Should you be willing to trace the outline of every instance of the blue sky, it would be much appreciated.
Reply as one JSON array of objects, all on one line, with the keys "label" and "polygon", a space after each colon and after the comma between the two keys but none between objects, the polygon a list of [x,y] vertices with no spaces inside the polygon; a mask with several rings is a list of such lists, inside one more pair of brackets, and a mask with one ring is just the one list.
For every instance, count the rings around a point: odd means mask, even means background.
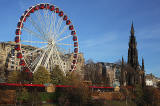
[{"label": "blue sky", "polygon": [[142,56],[143,56],[145,64],[146,73],[152,73],[160,78],[160,47],[160,0],[0,0],[1,7],[0,14],[1,12],[0,22],[1,26],[0,27],[0,34],[1,38],[0,41],[7,41],[14,40],[16,25],[18,21],[24,10],[31,6],[41,2],[48,2],[56,5],[63,10],[69,16],[73,23],[77,32],[79,38],[80,50],[84,55],[86,60],[91,58],[96,62],[102,61],[105,62],[115,62],[119,60],[123,56],[127,62],[128,46],[129,39],[130,33],[130,29],[132,21],[134,22],[135,34],[138,46],[139,62],[141,65]]}]

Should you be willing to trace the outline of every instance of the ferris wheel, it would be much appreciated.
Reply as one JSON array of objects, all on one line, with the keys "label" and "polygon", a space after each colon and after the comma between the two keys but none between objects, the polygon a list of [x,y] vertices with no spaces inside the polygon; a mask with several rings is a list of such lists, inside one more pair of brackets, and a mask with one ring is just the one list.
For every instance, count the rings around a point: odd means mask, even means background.
[{"label": "ferris wheel", "polygon": [[45,67],[48,71],[52,71],[55,65],[58,65],[60,69],[64,72],[65,75],[67,71],[73,72],[76,68],[76,66],[78,54],[78,40],[75,29],[71,21],[65,13],[56,6],[48,3],[42,3],[31,7],[25,11],[23,15],[21,16],[19,21],[17,25],[16,32],[15,42],[16,42],[15,50],[17,50],[17,58],[20,60],[19,65],[27,72],[32,72],[32,73],[36,72],[39,66],[41,66]]}]

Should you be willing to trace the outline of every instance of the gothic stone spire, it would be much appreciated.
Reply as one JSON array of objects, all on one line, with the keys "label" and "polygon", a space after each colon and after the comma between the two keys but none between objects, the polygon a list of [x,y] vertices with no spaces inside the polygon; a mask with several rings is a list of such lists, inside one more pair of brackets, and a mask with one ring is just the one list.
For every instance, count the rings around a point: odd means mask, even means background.
[{"label": "gothic stone spire", "polygon": [[134,36],[134,31],[133,20],[132,22],[131,29],[130,34],[131,32],[131,36]]},{"label": "gothic stone spire", "polygon": [[144,71],[144,59],[142,57],[142,71]]},{"label": "gothic stone spire", "polygon": [[129,43],[128,54],[128,62],[127,63],[131,65],[132,68],[136,69],[139,64],[138,61],[138,52],[136,47],[137,45],[136,39],[134,35],[134,29],[133,22],[132,22],[130,34],[131,34]]},{"label": "gothic stone spire", "polygon": [[124,60],[122,55],[122,68],[124,65]]}]

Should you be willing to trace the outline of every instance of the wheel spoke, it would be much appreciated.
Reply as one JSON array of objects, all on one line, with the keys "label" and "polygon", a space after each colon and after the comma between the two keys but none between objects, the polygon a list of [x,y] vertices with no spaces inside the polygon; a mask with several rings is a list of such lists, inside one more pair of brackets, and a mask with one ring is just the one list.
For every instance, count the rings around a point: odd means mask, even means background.
[{"label": "wheel spoke", "polygon": [[41,57],[38,63],[37,64],[37,65],[34,70],[33,73],[38,70],[36,69],[41,65],[42,61],[43,60],[45,55],[47,51],[50,47],[49,45],[48,47],[44,52]]},{"label": "wheel spoke", "polygon": [[47,39],[43,39],[45,38],[35,32],[25,27],[23,27],[24,30],[30,34],[34,36],[40,38],[38,39],[49,41]]},{"label": "wheel spoke", "polygon": [[[42,15],[40,14],[39,10],[37,12],[35,12],[35,14],[38,19],[39,22],[39,21],[42,27],[45,28],[44,20],[42,19]],[[43,29],[42,29],[43,30]],[[44,31],[43,32],[44,32]]]},{"label": "wheel spoke", "polygon": [[44,67],[47,67],[47,65],[51,56],[51,55],[53,52],[53,47],[51,47],[51,49],[45,62]]},{"label": "wheel spoke", "polygon": [[67,44],[61,43],[57,43],[57,45],[72,45],[73,47],[73,44]]},{"label": "wheel spoke", "polygon": [[57,42],[61,41],[68,38],[72,36],[73,35],[70,35],[66,36],[56,41]]},{"label": "wheel spoke", "polygon": [[58,58],[57,62],[58,61],[60,67],[64,73],[65,74],[66,74],[64,69],[63,66],[63,62],[60,56],[60,54],[57,49],[55,46],[55,53]]},{"label": "wheel spoke", "polygon": [[29,18],[30,21],[37,31],[39,31],[40,34],[41,32],[41,36],[48,41],[49,40],[44,32],[42,28],[39,27],[39,25],[37,25],[35,21],[30,17]]},{"label": "wheel spoke", "polygon": [[30,54],[32,54],[38,51],[43,50],[43,48],[45,48],[49,45],[46,45],[40,48],[38,48],[32,51],[33,52],[29,52],[25,54],[23,55],[26,56]]},{"label": "wheel spoke", "polygon": [[57,40],[67,29],[69,27],[67,25],[65,26],[64,27],[61,32],[58,33],[56,37]]},{"label": "wheel spoke", "polygon": [[21,42],[25,42],[32,43],[50,43],[48,42],[43,42],[37,41],[33,41],[21,40]]},{"label": "wheel spoke", "polygon": [[32,69],[34,68],[34,67],[38,62],[41,56],[42,55],[37,56],[36,58],[32,63],[32,65],[30,62],[30,65],[28,67]]},{"label": "wheel spoke", "polygon": [[51,20],[50,22],[51,18],[50,20],[51,17],[49,13],[47,11],[47,23],[48,21],[47,30],[48,28],[47,33],[49,38],[51,36],[49,35],[50,33],[49,34],[50,30],[50,28]]},{"label": "wheel spoke", "polygon": [[48,9],[43,9],[45,21],[45,27],[46,25],[45,30],[46,33],[44,34],[48,35],[49,25],[49,20]]},{"label": "wheel spoke", "polygon": [[40,26],[30,17],[28,18],[30,22],[37,31],[43,35],[45,34],[43,31],[42,27],[41,29]]},{"label": "wheel spoke", "polygon": [[54,61],[53,54],[52,54],[50,59],[51,63],[51,70],[49,71],[53,71],[53,65],[55,64]]},{"label": "wheel spoke", "polygon": [[55,27],[56,21],[56,14],[55,12],[54,17],[53,23],[54,29],[53,33],[56,34],[56,25]]},{"label": "wheel spoke", "polygon": [[64,55],[68,53],[70,53],[70,48],[69,51],[67,51],[63,48],[59,47],[57,47],[59,52],[62,53],[64,54],[62,55]]},{"label": "wheel spoke", "polygon": [[56,29],[57,33],[58,33],[63,21],[63,17],[61,17],[58,21],[56,27]]},{"label": "wheel spoke", "polygon": [[53,34],[54,22],[54,14],[53,16],[54,12],[52,12],[50,22],[51,20],[50,28],[49,26],[50,30],[49,33],[50,37],[54,37],[51,35]]}]

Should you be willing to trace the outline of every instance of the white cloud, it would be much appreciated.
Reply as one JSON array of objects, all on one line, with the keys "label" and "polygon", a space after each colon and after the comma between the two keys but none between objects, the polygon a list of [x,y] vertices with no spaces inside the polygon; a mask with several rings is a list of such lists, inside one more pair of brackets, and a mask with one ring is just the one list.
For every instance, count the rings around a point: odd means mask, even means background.
[{"label": "white cloud", "polygon": [[87,40],[83,41],[80,42],[81,47],[89,48],[92,47],[99,46],[103,46],[104,43],[105,45],[110,42],[112,42],[116,40],[117,40],[117,34],[113,32],[111,32],[109,33],[103,34],[102,36],[98,35],[97,35],[95,39],[95,37],[93,38],[88,38]]}]

